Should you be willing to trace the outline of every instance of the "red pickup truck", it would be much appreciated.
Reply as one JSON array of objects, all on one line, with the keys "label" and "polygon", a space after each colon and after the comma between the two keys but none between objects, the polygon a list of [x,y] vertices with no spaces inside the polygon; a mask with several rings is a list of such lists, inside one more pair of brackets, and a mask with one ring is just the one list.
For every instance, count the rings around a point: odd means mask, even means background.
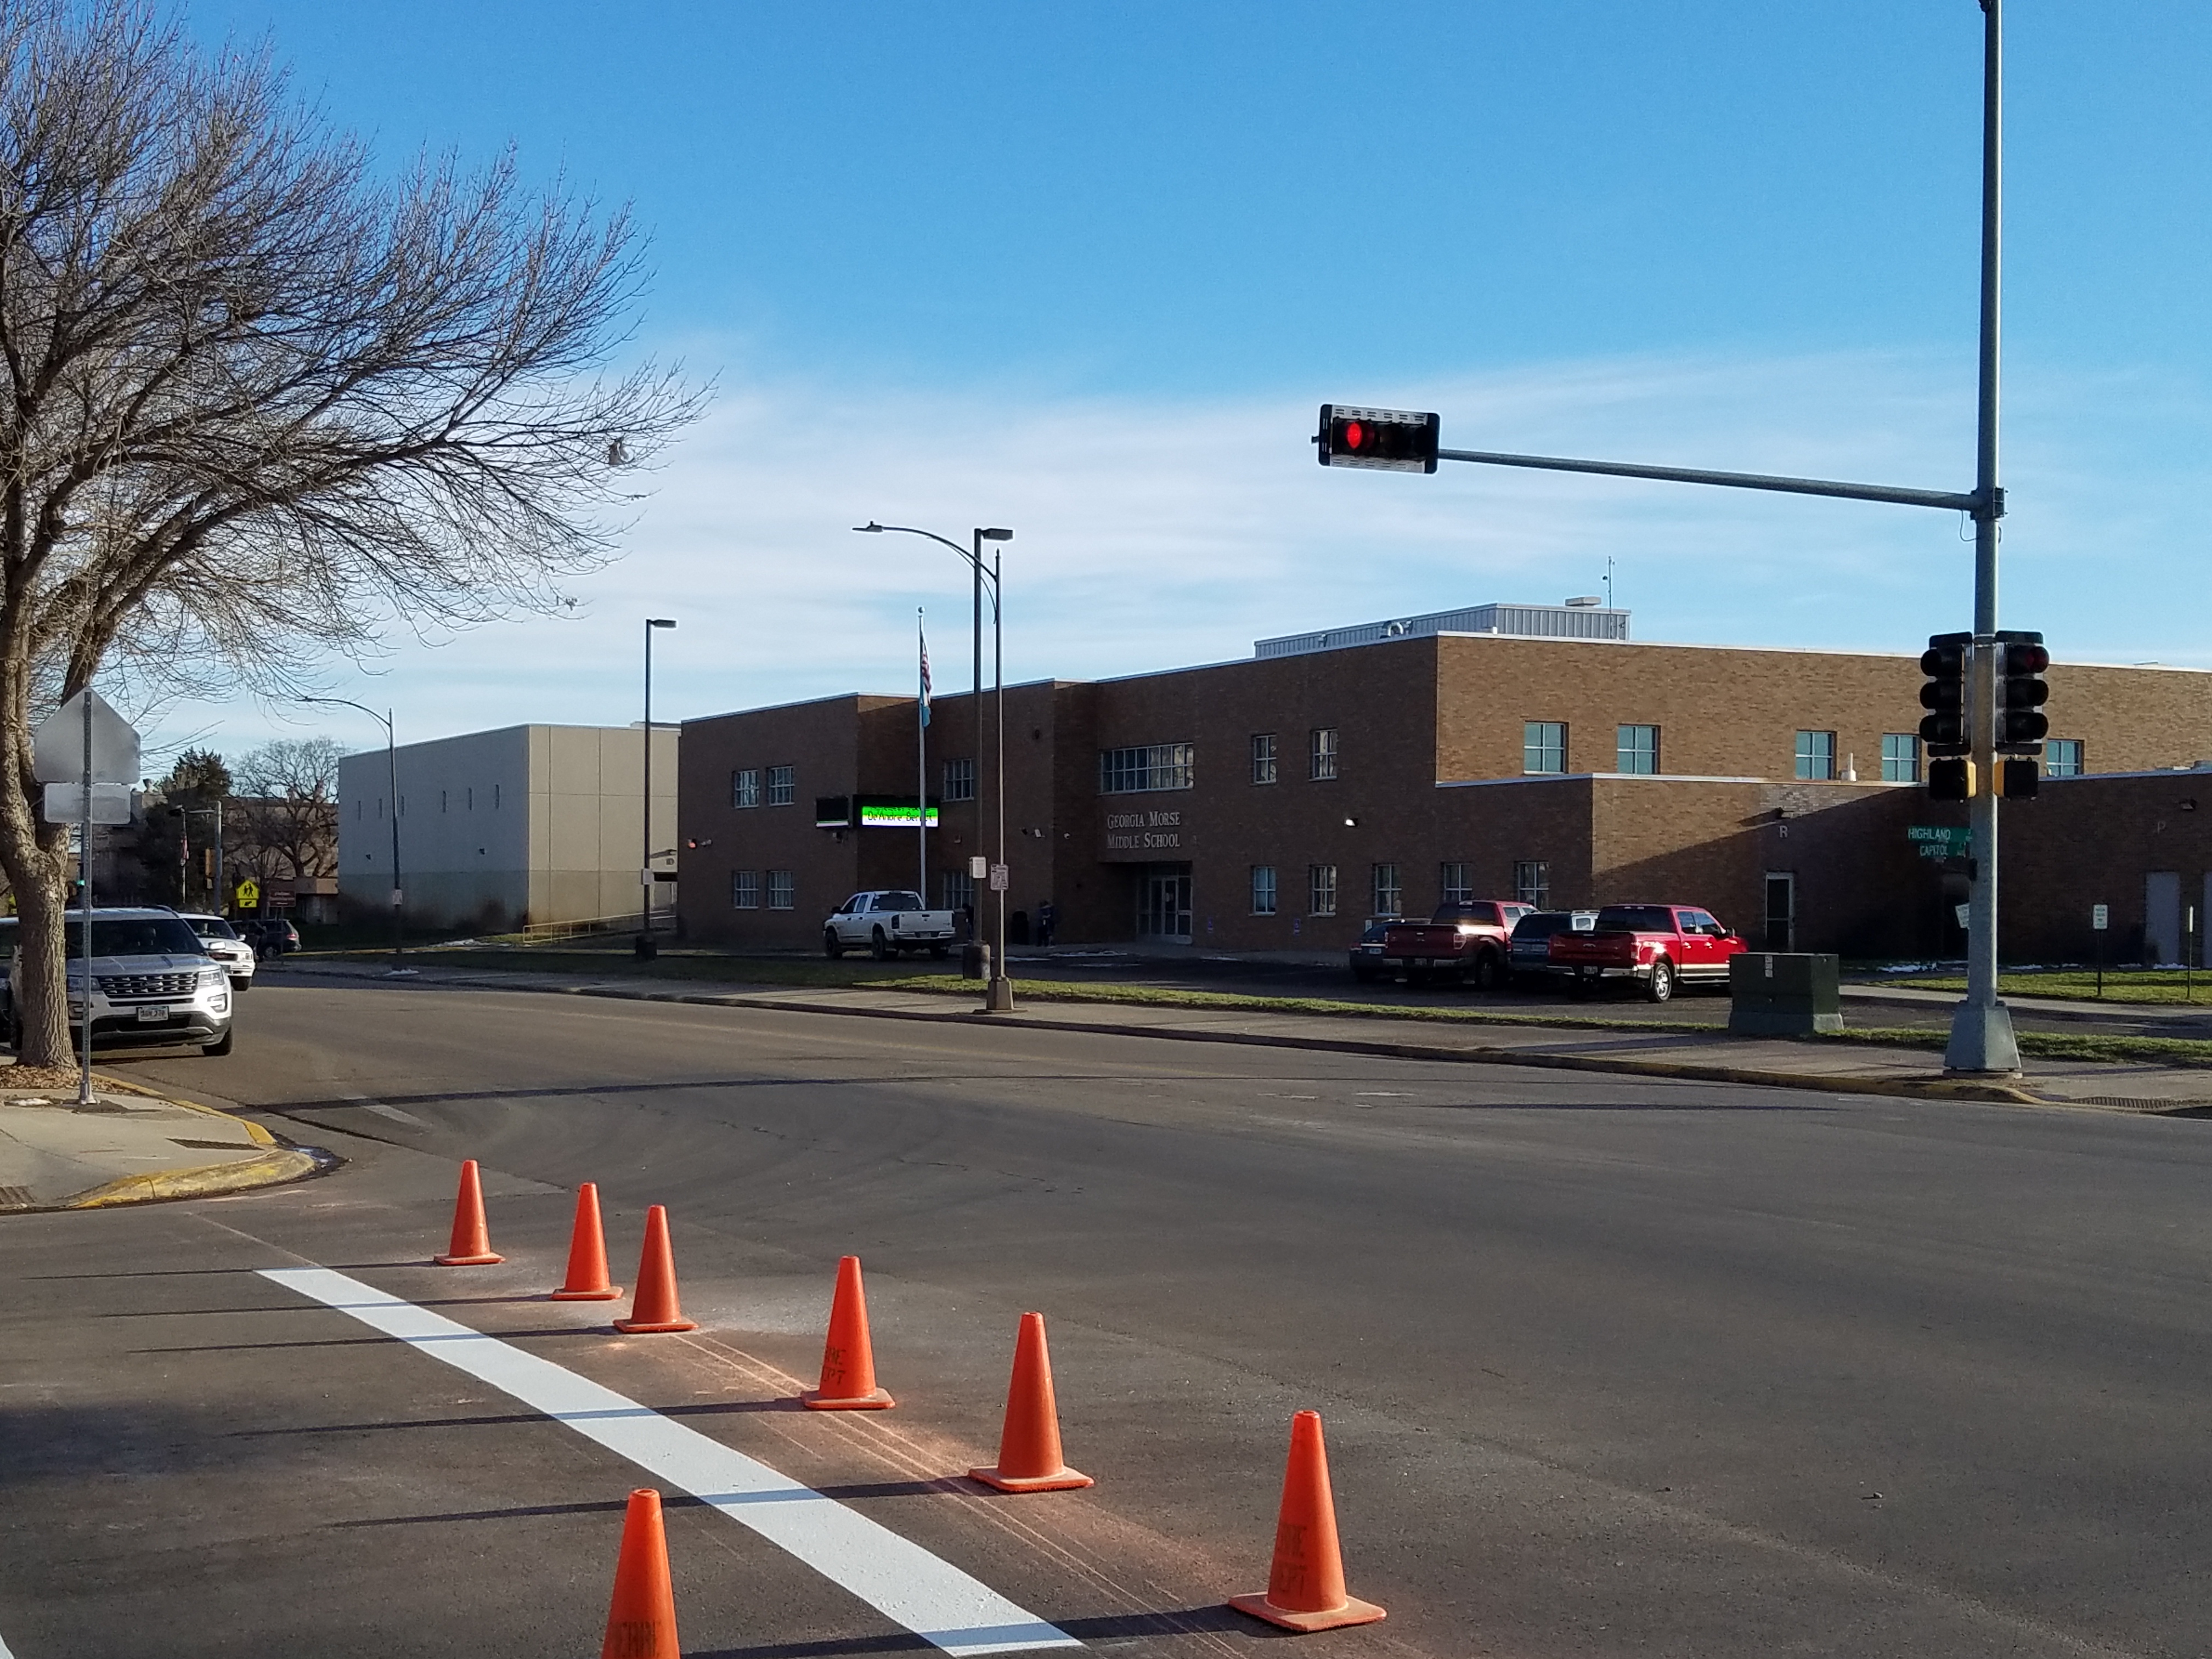
[{"label": "red pickup truck", "polygon": [[1730,959],[1747,948],[1745,941],[1704,910],[1692,907],[1659,904],[1617,904],[1601,908],[1590,931],[1554,933],[1549,945],[1549,959],[1554,969],[1571,976],[1571,988],[1581,994],[1608,978],[1628,978],[1640,983],[1649,1000],[1667,1002],[1680,984],[1728,982]]},{"label": "red pickup truck", "polygon": [[1499,985],[1504,977],[1510,936],[1515,923],[1534,907],[1516,902],[1476,901],[1441,905],[1429,922],[1401,921],[1390,923],[1382,939],[1382,967],[1386,973],[1404,969],[1409,985],[1423,984],[1433,978],[1470,981],[1477,989],[1490,990]]}]

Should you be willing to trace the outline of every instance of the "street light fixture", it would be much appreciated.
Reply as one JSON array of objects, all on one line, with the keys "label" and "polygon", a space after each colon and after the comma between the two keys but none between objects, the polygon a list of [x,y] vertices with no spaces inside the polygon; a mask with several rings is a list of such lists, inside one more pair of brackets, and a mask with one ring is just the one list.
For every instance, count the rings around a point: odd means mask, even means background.
[{"label": "street light fixture", "polygon": [[399,821],[400,799],[397,784],[395,727],[392,711],[381,714],[354,700],[337,697],[303,696],[297,700],[309,703],[342,705],[359,710],[382,724],[387,733],[387,760],[390,799],[392,876],[392,958],[389,972],[394,975],[413,972],[404,965],[403,890],[401,878]]},{"label": "street light fixture", "polygon": [[641,928],[635,953],[641,958],[650,958],[658,952],[653,935],[653,902],[654,888],[651,818],[652,794],[652,735],[653,638],[656,629],[672,629],[678,625],[673,619],[646,618],[644,623],[644,680],[642,854],[641,867]]},{"label": "street light fixture", "polygon": [[[854,528],[859,533],[902,533],[917,535],[946,546],[970,565],[973,580],[973,662],[972,699],[975,713],[975,744],[979,775],[983,746],[983,725],[981,680],[982,597],[988,581],[994,632],[994,697],[997,746],[995,793],[997,812],[996,853],[993,863],[994,878],[1006,870],[1006,808],[1001,556],[995,551],[988,569],[982,557],[984,542],[1004,543],[1014,538],[1010,528],[974,528],[970,547],[926,530],[872,522]],[[1006,887],[996,886],[995,939],[985,1012],[1012,1012],[1014,1006],[1011,979],[1006,971]],[[926,820],[926,800],[917,803]]]}]

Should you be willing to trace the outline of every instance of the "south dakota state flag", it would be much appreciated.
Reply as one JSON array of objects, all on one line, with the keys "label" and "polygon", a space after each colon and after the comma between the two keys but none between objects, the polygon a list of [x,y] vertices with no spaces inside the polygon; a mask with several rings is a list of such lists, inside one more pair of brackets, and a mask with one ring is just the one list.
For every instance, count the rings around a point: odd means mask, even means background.
[{"label": "south dakota state flag", "polygon": [[918,611],[918,637],[920,641],[919,716],[921,725],[926,727],[930,722],[931,714],[930,707],[932,690],[929,661],[925,632],[921,624],[921,613]]}]

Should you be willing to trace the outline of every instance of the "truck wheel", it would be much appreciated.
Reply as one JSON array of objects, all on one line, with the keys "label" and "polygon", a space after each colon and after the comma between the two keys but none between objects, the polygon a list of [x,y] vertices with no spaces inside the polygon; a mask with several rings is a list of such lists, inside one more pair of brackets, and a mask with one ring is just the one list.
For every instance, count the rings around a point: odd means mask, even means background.
[{"label": "truck wheel", "polygon": [[872,954],[874,959],[880,962],[892,960],[896,955],[884,930],[879,927],[873,930],[872,940]]},{"label": "truck wheel", "polygon": [[1662,957],[1654,963],[1645,989],[1646,999],[1656,1004],[1665,1003],[1671,999],[1674,988],[1674,969],[1669,962]]},{"label": "truck wheel", "polygon": [[1493,952],[1484,951],[1478,955],[1472,967],[1469,979],[1474,989],[1484,993],[1494,992],[1498,987],[1501,979],[1498,959]]},{"label": "truck wheel", "polygon": [[929,953],[932,958],[937,960],[945,960],[949,955],[949,945],[941,943],[929,945]]},{"label": "truck wheel", "polygon": [[844,952],[844,945],[834,929],[825,929],[823,942],[825,957],[832,960],[841,959]]},{"label": "truck wheel", "polygon": [[1406,982],[1409,988],[1424,988],[1429,984],[1431,977],[1431,971],[1429,968],[1408,966],[1405,970]]}]

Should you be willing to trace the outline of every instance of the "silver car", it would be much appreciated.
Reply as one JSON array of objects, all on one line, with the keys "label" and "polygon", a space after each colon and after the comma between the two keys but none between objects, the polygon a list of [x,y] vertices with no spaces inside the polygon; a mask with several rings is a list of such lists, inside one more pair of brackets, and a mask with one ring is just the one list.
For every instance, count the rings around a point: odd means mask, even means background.
[{"label": "silver car", "polygon": [[[68,997],[72,1042],[79,1040],[88,1012],[94,1045],[132,1044],[195,1045],[210,1057],[232,1052],[234,998],[228,970],[209,956],[192,927],[168,909],[94,908],[89,1010],[87,1006],[82,910],[65,913]],[[10,1009],[9,1029],[12,1045],[21,1049],[21,1008]],[[21,941],[10,956],[10,981],[20,982]]]},{"label": "silver car", "polygon": [[189,925],[200,940],[207,955],[227,969],[234,992],[241,994],[252,988],[257,963],[255,948],[240,938],[229,921],[218,915],[199,913],[179,913],[180,920]]}]

